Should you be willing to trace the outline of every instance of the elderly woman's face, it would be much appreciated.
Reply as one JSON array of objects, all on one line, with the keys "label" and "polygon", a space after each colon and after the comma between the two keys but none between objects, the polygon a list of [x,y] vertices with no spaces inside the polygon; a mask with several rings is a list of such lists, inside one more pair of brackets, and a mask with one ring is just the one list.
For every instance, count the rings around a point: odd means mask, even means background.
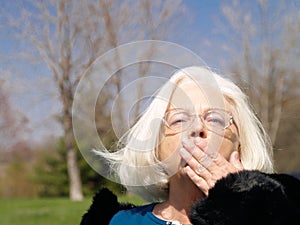
[{"label": "elderly woman's face", "polygon": [[[230,104],[222,99],[222,104],[217,103],[207,95],[211,94],[204,94],[202,89],[194,82],[190,80],[183,80],[176,89],[173,94],[166,112],[165,120],[173,123],[171,124],[166,123],[164,126],[163,137],[160,144],[158,152],[158,156],[161,161],[165,161],[171,158],[178,159],[174,162],[179,169],[181,157],[179,155],[178,151],[182,146],[182,141],[200,142],[203,147],[204,152],[209,148],[220,153],[222,155],[228,160],[230,155],[233,151],[238,149],[239,142],[238,141],[238,132],[237,128],[231,120],[227,127],[225,125],[227,124],[222,124],[217,121],[217,126],[222,126],[226,127],[222,130],[218,129],[217,132],[204,125],[204,118],[201,119],[201,115],[207,115],[207,111],[217,108],[221,111],[229,115],[231,114],[231,108]],[[176,118],[172,113],[177,112],[186,112],[190,115],[194,115],[195,119],[190,122],[189,125],[183,128],[181,119],[185,119],[180,116]],[[215,120],[210,120],[210,114],[205,119],[214,125],[215,124]],[[177,132],[175,132],[172,126],[176,127],[178,121]],[[175,119],[166,118],[167,117],[175,117]]]}]

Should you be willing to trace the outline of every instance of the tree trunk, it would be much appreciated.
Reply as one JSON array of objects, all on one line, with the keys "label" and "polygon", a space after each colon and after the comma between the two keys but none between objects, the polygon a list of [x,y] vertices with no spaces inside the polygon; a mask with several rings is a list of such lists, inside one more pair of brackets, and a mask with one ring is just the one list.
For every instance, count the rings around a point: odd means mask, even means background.
[{"label": "tree trunk", "polygon": [[69,196],[71,200],[77,201],[81,201],[83,198],[81,182],[80,176],[80,172],[78,168],[77,157],[76,150],[73,148],[68,148],[67,151],[67,164],[68,168],[69,184],[70,191],[69,192]]},{"label": "tree trunk", "polygon": [[77,154],[75,146],[75,141],[72,129],[72,116],[70,112],[71,112],[71,99],[66,96],[64,96],[64,111],[63,120],[64,128],[65,142],[67,153],[67,165],[69,181],[69,196],[71,200],[77,201],[81,201],[83,198],[82,187],[79,166],[78,168]]},{"label": "tree trunk", "polygon": [[273,117],[271,123],[270,136],[272,143],[275,143],[276,137],[278,132],[279,126],[281,120],[283,107],[283,87],[285,86],[284,81],[284,73],[281,73],[277,79],[275,87],[275,102],[273,110]]}]

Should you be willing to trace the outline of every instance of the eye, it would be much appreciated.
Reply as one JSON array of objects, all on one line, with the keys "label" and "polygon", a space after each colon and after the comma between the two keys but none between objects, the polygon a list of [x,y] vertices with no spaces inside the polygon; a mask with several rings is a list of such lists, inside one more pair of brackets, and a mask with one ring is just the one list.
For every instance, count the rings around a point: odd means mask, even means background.
[{"label": "eye", "polygon": [[204,119],[206,123],[212,126],[219,127],[225,127],[226,123],[224,115],[218,112],[211,112],[207,113],[207,114]]},{"label": "eye", "polygon": [[167,117],[167,123],[172,127],[176,127],[181,126],[189,122],[190,118],[186,113],[181,112],[179,113],[173,113]]}]

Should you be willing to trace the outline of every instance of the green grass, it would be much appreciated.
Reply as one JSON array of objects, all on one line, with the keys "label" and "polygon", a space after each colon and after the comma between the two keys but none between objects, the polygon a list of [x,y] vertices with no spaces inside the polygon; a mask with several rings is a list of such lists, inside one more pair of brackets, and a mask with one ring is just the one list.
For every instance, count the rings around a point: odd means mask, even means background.
[{"label": "green grass", "polygon": [[[84,214],[89,207],[91,203],[91,198],[86,199],[81,202],[73,202],[66,198],[49,198],[45,199],[0,199],[0,213],[1,217],[0,221],[0,225],[55,225],[59,224],[68,225],[79,225],[81,220],[82,215]],[[143,201],[135,196],[123,196],[119,198],[119,201],[126,202],[131,202],[139,205],[143,204]]]},{"label": "green grass", "polygon": [[59,224],[69,225],[79,224],[82,216],[91,203],[90,199],[85,200],[81,202],[73,202],[68,199],[60,198],[55,198],[51,199],[34,199],[30,200],[18,199],[0,199],[0,208],[1,216],[0,225],[54,225]]}]

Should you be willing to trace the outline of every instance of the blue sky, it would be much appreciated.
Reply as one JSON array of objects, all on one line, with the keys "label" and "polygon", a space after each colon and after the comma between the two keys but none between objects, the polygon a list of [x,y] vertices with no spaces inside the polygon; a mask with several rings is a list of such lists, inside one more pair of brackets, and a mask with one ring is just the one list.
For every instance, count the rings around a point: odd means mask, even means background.
[{"label": "blue sky", "polygon": [[[49,130],[59,131],[59,126],[54,124],[51,118],[54,113],[58,111],[59,106],[53,100],[53,95],[55,98],[55,93],[51,84],[51,74],[45,65],[38,62],[34,65],[30,64],[25,60],[15,56],[27,48],[27,44],[16,39],[14,31],[7,26],[7,22],[3,16],[6,12],[18,18],[18,8],[23,5],[26,7],[25,1],[19,0],[10,1],[0,0],[0,6],[1,10],[0,23],[0,77],[7,77],[11,85],[18,88],[12,88],[12,98],[17,108],[29,117],[36,136],[42,137],[42,134],[48,134]],[[225,44],[232,45],[232,43],[228,43],[224,36],[216,25],[219,22],[223,22],[224,19],[221,12],[221,6],[230,2],[229,0],[186,0],[184,3],[189,11],[181,18],[173,36],[168,39],[168,40],[179,44],[190,49],[199,55],[210,66],[221,70],[225,70],[226,64],[230,59],[230,55],[223,48]],[[241,1],[248,6],[248,10],[257,14],[257,5],[256,1]],[[298,10],[300,7],[300,1],[294,0],[288,2]],[[273,0],[271,4],[277,4],[278,0]],[[224,28],[229,30],[229,26]]]}]

